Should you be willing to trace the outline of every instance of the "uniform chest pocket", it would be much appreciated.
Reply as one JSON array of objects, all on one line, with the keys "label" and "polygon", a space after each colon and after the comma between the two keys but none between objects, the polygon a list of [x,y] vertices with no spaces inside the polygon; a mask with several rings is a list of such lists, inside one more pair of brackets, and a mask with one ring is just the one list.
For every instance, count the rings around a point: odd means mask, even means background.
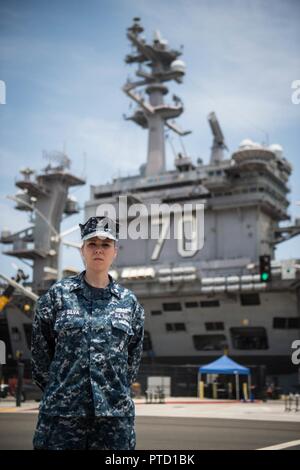
[{"label": "uniform chest pocket", "polygon": [[64,316],[57,319],[54,325],[54,329],[57,334],[70,334],[70,335],[82,332],[85,323],[83,318],[73,317],[68,317]]},{"label": "uniform chest pocket", "polygon": [[118,352],[124,351],[128,345],[131,339],[134,334],[134,332],[130,324],[130,323],[121,320],[116,318],[111,318],[111,335],[112,347]]}]

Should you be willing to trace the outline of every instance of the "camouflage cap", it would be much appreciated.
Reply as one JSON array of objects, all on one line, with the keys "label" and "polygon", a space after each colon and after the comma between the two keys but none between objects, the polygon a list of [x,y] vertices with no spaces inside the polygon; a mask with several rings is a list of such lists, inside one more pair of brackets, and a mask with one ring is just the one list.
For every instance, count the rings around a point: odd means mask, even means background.
[{"label": "camouflage cap", "polygon": [[102,238],[103,239],[108,238],[114,240],[118,240],[119,227],[119,223],[116,221],[107,217],[90,217],[85,224],[79,224],[81,232],[81,237],[82,241],[84,241],[94,237]]}]

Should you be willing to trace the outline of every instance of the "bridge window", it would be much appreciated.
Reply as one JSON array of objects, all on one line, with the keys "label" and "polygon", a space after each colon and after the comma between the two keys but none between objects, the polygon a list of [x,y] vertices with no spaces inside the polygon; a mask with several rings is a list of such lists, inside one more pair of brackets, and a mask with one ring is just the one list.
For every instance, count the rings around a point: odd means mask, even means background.
[{"label": "bridge window", "polygon": [[170,331],[174,332],[179,331],[186,331],[186,327],[184,323],[166,323],[166,330],[170,332]]},{"label": "bridge window", "polygon": [[186,302],[185,305],[186,308],[195,308],[199,307],[199,303],[197,302]]},{"label": "bridge window", "polygon": [[221,335],[217,334],[219,335],[194,335],[193,338],[194,346],[196,350],[207,351],[220,351],[224,350],[225,347],[227,347],[227,341],[225,335]]},{"label": "bridge window", "polygon": [[181,303],[179,302],[173,302],[169,303],[163,303],[163,310],[166,311],[180,311],[182,310]]},{"label": "bridge window", "polygon": [[276,329],[300,329],[300,318],[298,317],[292,317],[288,318],[280,317],[274,317],[273,320],[273,328]]},{"label": "bridge window", "polygon": [[220,304],[219,300],[212,300],[210,301],[201,301],[200,304],[202,308],[217,307],[221,306],[220,305]]}]

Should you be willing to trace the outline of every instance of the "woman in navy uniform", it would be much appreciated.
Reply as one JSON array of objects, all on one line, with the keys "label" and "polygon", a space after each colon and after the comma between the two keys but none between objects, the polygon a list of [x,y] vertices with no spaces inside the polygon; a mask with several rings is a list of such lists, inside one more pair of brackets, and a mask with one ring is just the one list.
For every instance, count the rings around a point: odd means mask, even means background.
[{"label": "woman in navy uniform", "polygon": [[33,378],[43,391],[37,426],[33,441],[34,448],[60,450],[67,449],[134,450],[136,445],[135,424],[135,407],[130,392],[130,386],[136,379],[142,355],[144,331],[144,311],[133,292],[114,281],[108,272],[117,254],[118,223],[106,217],[91,217],[84,225],[80,224],[82,243],[81,252],[86,268],[79,275],[65,278],[53,284],[49,290],[38,299],[32,330],[32,372]]}]

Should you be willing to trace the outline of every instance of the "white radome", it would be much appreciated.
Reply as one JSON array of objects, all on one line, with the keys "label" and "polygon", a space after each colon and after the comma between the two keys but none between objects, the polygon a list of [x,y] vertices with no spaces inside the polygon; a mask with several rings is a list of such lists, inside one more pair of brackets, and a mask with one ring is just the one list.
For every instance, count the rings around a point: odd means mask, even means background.
[{"label": "white radome", "polygon": [[242,150],[247,149],[262,148],[262,145],[256,142],[255,142],[250,139],[245,139],[242,141],[241,142],[238,148]]},{"label": "white radome", "polygon": [[281,145],[277,144],[273,144],[269,146],[269,150],[270,150],[275,153],[277,157],[282,157],[283,155],[283,147]]},{"label": "white radome", "polygon": [[250,139],[246,139],[242,140],[239,146],[240,149],[251,148],[254,146],[254,142]]},{"label": "white radome", "polygon": [[182,72],[180,73],[184,74],[186,70],[186,65],[184,61],[178,59],[178,60],[173,61],[171,64],[171,70],[177,72]]}]

